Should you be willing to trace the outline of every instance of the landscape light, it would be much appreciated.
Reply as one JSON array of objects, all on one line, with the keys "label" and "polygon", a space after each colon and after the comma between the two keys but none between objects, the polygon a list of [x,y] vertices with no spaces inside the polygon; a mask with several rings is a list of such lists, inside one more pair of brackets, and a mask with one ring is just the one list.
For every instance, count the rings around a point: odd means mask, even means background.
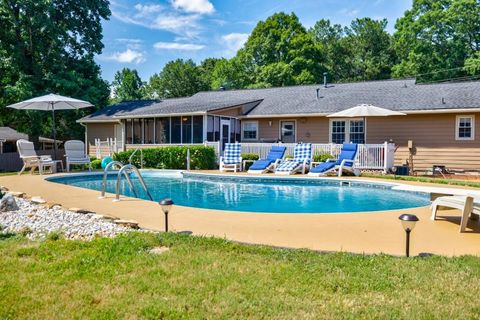
[{"label": "landscape light", "polygon": [[159,203],[165,216],[165,232],[168,232],[168,214],[171,208],[174,203],[172,200],[173,199],[166,198],[162,200]]},{"label": "landscape light", "polygon": [[416,222],[419,221],[418,217],[414,215],[410,214],[403,214],[399,216],[399,220],[401,220],[402,225],[406,233],[406,256],[409,257],[410,238],[410,234],[411,232],[415,226]]}]

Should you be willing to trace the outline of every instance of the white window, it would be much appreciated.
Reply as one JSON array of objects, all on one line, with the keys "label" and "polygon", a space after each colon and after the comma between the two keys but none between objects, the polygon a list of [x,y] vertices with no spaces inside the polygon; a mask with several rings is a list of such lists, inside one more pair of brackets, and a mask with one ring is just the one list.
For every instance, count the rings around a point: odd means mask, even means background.
[{"label": "white window", "polygon": [[330,121],[330,139],[331,143],[340,144],[345,142],[362,144],[365,143],[365,124],[364,120],[352,119],[335,119]]},{"label": "white window", "polygon": [[465,116],[457,116],[456,119],[456,140],[474,140],[474,125],[475,119],[473,115],[469,115]]},{"label": "white window", "polygon": [[256,121],[242,121],[242,140],[258,140],[258,122]]}]

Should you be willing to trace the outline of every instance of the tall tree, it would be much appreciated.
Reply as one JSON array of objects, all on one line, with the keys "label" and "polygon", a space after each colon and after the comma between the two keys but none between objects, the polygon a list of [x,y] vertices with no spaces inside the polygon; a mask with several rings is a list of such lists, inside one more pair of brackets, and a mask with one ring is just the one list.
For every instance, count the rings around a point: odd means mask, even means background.
[{"label": "tall tree", "polygon": [[114,81],[112,83],[112,88],[115,102],[130,100],[138,100],[142,98],[144,94],[143,90],[144,84],[138,74],[137,70],[128,68],[124,68],[117,72],[114,77]]},{"label": "tall tree", "polygon": [[347,47],[350,54],[345,57],[346,64],[352,66],[350,77],[351,80],[373,80],[386,79],[390,78],[391,70],[395,60],[394,52],[391,46],[391,36],[386,32],[387,20],[374,20],[370,18],[362,18],[360,19],[355,19],[348,28],[345,28],[346,37],[344,42]]},{"label": "tall tree", "polygon": [[306,31],[295,14],[276,13],[264,21],[260,21],[256,26],[242,49],[237,53],[237,57],[245,64],[249,74],[253,77],[252,84],[264,83],[266,85],[281,85],[313,83],[320,79],[324,69],[316,52],[316,47],[313,42],[312,37]]},{"label": "tall tree", "polygon": [[146,89],[148,97],[155,98],[169,98],[190,96],[200,91],[209,89],[208,84],[203,81],[200,69],[196,65],[192,60],[186,60],[178,59],[167,63],[159,74],[154,74],[150,79]]},{"label": "tall tree", "polygon": [[[33,136],[50,135],[51,121],[47,113],[36,111],[18,111],[5,108],[5,105],[35,96],[52,92],[87,100],[99,107],[107,105],[109,92],[107,83],[101,79],[99,66],[94,62],[94,55],[100,53],[103,47],[101,19],[108,19],[111,13],[109,9],[107,0],[84,1],[80,6],[76,0],[55,1],[51,0],[33,0],[11,1],[0,1],[0,124],[13,126]],[[82,137],[83,128],[74,121],[91,110],[73,112],[69,111],[58,113],[58,134],[59,138]]]},{"label": "tall tree", "polygon": [[463,67],[467,59],[472,57],[480,48],[480,2],[476,0],[414,0],[412,9],[407,11],[404,16],[397,21],[394,37],[394,46],[400,61],[393,69],[395,76],[422,75],[418,78],[425,81],[459,77],[465,74]]}]

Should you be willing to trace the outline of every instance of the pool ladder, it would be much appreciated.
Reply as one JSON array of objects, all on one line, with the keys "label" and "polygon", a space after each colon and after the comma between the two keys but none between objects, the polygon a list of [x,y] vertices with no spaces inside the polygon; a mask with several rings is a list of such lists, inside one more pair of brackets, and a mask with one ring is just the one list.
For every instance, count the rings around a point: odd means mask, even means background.
[{"label": "pool ladder", "polygon": [[137,175],[142,186],[142,187],[147,194],[150,200],[153,201],[153,198],[149,191],[143,178],[140,172],[137,167],[132,164],[128,164],[124,165],[118,161],[112,161],[105,167],[103,176],[101,196],[98,198],[102,199],[105,198],[108,171],[115,166],[120,168],[117,175],[116,188],[116,194],[114,202],[120,201],[120,189],[122,174],[124,175],[130,188],[134,194],[135,197],[139,197],[133,184],[129,174],[133,172]]}]

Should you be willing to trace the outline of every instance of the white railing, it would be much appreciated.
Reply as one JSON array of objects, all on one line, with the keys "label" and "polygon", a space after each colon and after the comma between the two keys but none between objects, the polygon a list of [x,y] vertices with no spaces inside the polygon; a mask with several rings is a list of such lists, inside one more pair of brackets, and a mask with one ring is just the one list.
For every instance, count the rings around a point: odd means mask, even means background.
[{"label": "white railing", "polygon": [[[359,144],[356,160],[356,167],[365,170],[380,170],[387,172],[394,164],[394,159],[395,145],[386,142],[382,144]],[[271,143],[242,143],[242,153],[251,153],[258,154],[260,158],[265,158],[273,144]],[[313,155],[321,153],[332,155],[333,158],[338,158],[341,151],[342,145],[340,144],[312,144]],[[283,144],[277,144],[287,147],[286,155],[293,155],[293,152],[295,145],[294,143],[287,143]]]},{"label": "white railing", "polygon": [[97,159],[101,159],[103,157],[108,156],[112,156],[114,152],[115,153],[122,151],[122,147],[121,143],[118,143],[116,138],[108,138],[107,140],[103,141],[99,139],[95,139],[95,155]]}]

